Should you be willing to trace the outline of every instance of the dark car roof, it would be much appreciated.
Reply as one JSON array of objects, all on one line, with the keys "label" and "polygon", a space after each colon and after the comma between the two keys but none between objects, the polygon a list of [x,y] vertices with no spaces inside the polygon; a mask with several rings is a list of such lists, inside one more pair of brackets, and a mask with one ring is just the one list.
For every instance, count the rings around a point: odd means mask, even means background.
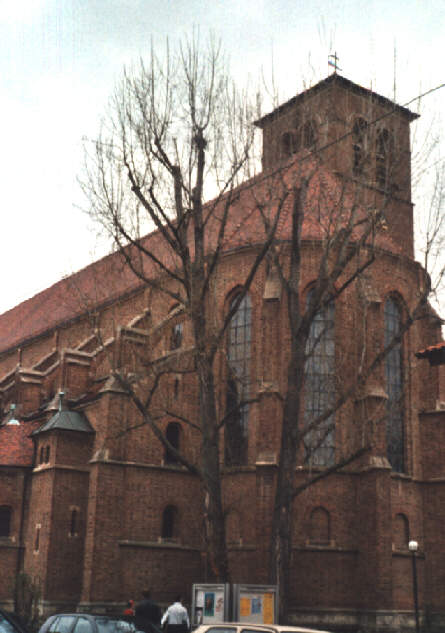
[{"label": "dark car roof", "polygon": [[118,620],[125,622],[130,622],[125,616],[100,613],[85,613],[79,612],[73,613],[69,612],[63,613],[57,613],[52,615],[48,617],[39,629],[39,633],[45,633],[54,620],[59,617],[73,617],[77,618],[81,617],[93,620],[97,619]]}]

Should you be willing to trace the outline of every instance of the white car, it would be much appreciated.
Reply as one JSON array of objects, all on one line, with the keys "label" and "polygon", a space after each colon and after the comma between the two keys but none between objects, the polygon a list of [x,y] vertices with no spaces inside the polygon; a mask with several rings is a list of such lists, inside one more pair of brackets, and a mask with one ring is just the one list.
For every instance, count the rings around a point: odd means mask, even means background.
[{"label": "white car", "polygon": [[193,633],[329,633],[327,632],[314,629],[288,625],[270,625],[241,622],[224,622],[226,623],[200,625],[195,629]]}]

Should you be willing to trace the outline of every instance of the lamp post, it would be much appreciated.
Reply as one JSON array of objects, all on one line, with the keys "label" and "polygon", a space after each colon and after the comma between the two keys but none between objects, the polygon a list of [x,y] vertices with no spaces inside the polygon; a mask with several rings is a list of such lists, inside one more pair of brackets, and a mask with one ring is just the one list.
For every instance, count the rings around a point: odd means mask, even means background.
[{"label": "lamp post", "polygon": [[416,558],[416,554],[418,550],[418,541],[410,540],[408,546],[410,551],[412,555],[412,562],[413,584],[413,592],[415,615],[416,629],[416,633],[420,633],[419,617],[418,600],[418,592],[417,575]]}]

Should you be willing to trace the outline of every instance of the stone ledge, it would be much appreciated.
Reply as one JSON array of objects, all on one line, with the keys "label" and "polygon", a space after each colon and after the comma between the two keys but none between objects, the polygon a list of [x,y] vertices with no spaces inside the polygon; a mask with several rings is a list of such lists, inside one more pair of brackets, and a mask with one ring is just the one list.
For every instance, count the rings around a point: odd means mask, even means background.
[{"label": "stone ledge", "polygon": [[166,541],[162,540],[156,541],[148,541],[126,540],[119,540],[117,544],[121,547],[130,547],[148,549],[172,549],[185,551],[189,551],[200,552],[201,549],[185,545],[171,541]]}]

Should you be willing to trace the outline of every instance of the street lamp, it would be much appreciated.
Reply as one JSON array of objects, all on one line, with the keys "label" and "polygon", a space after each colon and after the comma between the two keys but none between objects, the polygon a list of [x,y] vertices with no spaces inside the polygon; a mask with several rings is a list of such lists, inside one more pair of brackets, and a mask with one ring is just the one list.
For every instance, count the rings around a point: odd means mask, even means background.
[{"label": "street lamp", "polygon": [[418,550],[418,541],[410,540],[408,546],[409,550],[412,554],[413,591],[414,605],[415,611],[416,633],[420,633],[419,617],[418,600],[417,570],[416,563],[416,553]]}]

